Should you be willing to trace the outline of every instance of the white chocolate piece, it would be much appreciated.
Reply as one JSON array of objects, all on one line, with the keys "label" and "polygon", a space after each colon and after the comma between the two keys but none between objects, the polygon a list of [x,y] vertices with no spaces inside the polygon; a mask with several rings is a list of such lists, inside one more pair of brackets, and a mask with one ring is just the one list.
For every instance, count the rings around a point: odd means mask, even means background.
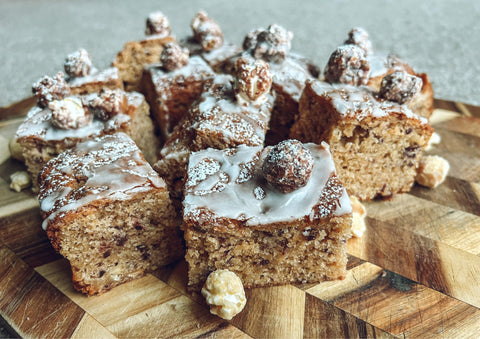
[{"label": "white chocolate piece", "polygon": [[29,175],[28,172],[24,171],[18,171],[9,176],[11,180],[10,188],[16,192],[20,192],[24,189],[30,187],[32,183]]},{"label": "white chocolate piece", "polygon": [[441,140],[441,136],[438,133],[434,132],[433,133],[425,149],[425,151],[427,151],[431,150],[434,146],[435,145],[440,144]]},{"label": "white chocolate piece", "polygon": [[242,311],[246,303],[245,293],[241,279],[234,273],[228,270],[216,270],[209,275],[201,292],[210,308],[210,312],[226,320],[231,320],[236,315]]},{"label": "white chocolate piece", "polygon": [[365,218],[367,213],[365,208],[355,196],[350,197],[352,209],[352,236],[359,238],[363,236],[363,235],[366,230]]},{"label": "white chocolate piece", "polygon": [[445,179],[448,173],[450,166],[447,160],[439,156],[432,155],[428,155],[423,157],[420,161],[419,166],[417,170],[416,182],[421,185],[430,188],[434,188],[441,184]]}]

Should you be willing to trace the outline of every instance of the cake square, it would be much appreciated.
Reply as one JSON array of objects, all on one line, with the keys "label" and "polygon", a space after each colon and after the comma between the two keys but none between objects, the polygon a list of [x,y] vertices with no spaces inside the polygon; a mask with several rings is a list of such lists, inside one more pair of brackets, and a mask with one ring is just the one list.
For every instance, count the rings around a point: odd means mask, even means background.
[{"label": "cake square", "polygon": [[368,200],[378,197],[390,197],[395,194],[409,191],[413,184],[420,158],[433,132],[433,128],[429,124],[427,119],[416,115],[405,105],[381,99],[370,88],[363,86],[335,85],[330,89],[319,81],[308,81],[299,103],[299,118],[291,129],[291,137],[306,142],[320,143],[324,141],[329,144],[339,177],[350,194],[362,200]]},{"label": "cake square", "polygon": [[243,144],[251,146],[258,146],[263,145],[274,100],[274,96],[269,93],[265,93],[265,101],[258,106],[253,104],[243,104],[237,100],[233,84],[234,78],[229,75],[218,75],[214,78],[209,79],[205,82],[203,92],[198,99],[190,108],[189,112],[176,127],[160,152],[160,159],[153,167],[167,183],[173,198],[180,202],[183,196],[183,185],[188,163],[188,159],[191,152],[209,148],[223,149],[230,148]]},{"label": "cake square", "polygon": [[253,147],[242,145],[234,149],[221,150],[207,149],[191,154],[188,167],[188,175],[185,186],[184,215],[183,229],[187,248],[186,259],[188,265],[189,289],[196,290],[200,288],[210,272],[220,269],[227,269],[237,274],[246,288],[292,283],[303,283],[334,279],[341,279],[345,276],[347,258],[346,243],[351,231],[351,207],[349,197],[335,173],[335,168],[327,144],[306,144],[302,146],[311,154],[311,176],[303,187],[284,193],[269,183],[265,177],[264,161],[273,148]]},{"label": "cake square", "polygon": [[158,64],[150,65],[146,67],[143,73],[142,84],[142,90],[151,108],[151,115],[157,129],[164,140],[168,138],[177,124],[186,113],[194,101],[200,96],[203,87],[203,83],[206,79],[214,77],[214,72],[200,56],[194,56],[189,59],[186,66],[176,69],[170,71],[163,68]]},{"label": "cake square", "polygon": [[123,83],[120,77],[118,69],[115,67],[111,67],[103,70],[97,70],[95,69],[88,75],[80,77],[71,77],[67,79],[70,88],[71,94],[85,94],[99,92],[103,89],[117,89],[115,88],[123,89]]},{"label": "cake square", "polygon": [[[35,106],[28,113],[26,118],[19,127],[16,133],[17,142],[21,146],[27,168],[32,178],[33,190],[37,191],[39,186],[38,179],[38,174],[47,161],[80,142],[97,137],[122,131],[130,135],[144,153],[145,157],[153,163],[156,159],[158,143],[150,116],[149,107],[142,94],[134,92],[128,92],[118,89],[113,92],[94,93],[84,96],[71,96],[56,102],[62,103],[64,107],[60,107],[58,117],[50,107]],[[101,108],[95,107],[95,112],[88,104],[97,98],[102,102],[104,96],[114,97],[123,103],[116,105],[112,104],[108,112],[104,112]],[[59,121],[68,121],[72,123],[76,119],[83,123],[75,125],[59,126]]]},{"label": "cake square", "polygon": [[112,66],[118,68],[119,73],[122,80],[127,91],[141,91],[141,85],[142,73],[145,66],[149,64],[159,63],[161,53],[164,47],[168,43],[176,40],[171,36],[151,35],[140,41],[130,41],[125,44],[123,50],[118,53],[115,59],[112,63]]},{"label": "cake square", "polygon": [[118,285],[141,276],[182,257],[184,251],[178,225],[174,221],[174,212],[165,183],[145,160],[140,151],[131,138],[122,132],[77,144],[75,148],[65,151],[47,163],[41,174],[41,185],[39,196],[44,228],[54,248],[69,261],[72,271],[72,278],[75,289],[90,295],[102,293]]},{"label": "cake square", "polygon": [[422,81],[422,86],[420,92],[414,97],[412,101],[407,104],[410,109],[416,114],[429,119],[433,112],[434,107],[433,88],[428,76],[426,73],[418,73],[409,65],[407,63],[392,55],[388,55],[380,53],[377,53],[366,56],[370,64],[370,75],[367,85],[375,91],[379,91],[381,86],[382,79],[387,75],[391,74],[396,71],[404,71],[411,75],[419,77]]}]

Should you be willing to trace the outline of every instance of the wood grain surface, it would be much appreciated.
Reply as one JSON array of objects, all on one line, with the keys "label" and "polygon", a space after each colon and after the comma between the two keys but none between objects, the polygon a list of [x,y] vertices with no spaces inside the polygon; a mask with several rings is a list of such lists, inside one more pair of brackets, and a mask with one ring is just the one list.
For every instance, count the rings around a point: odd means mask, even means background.
[{"label": "wood grain surface", "polygon": [[230,322],[211,315],[202,297],[186,291],[186,263],[182,261],[165,267],[141,279],[124,284],[100,296],[86,297],[75,291],[71,285],[69,264],[53,251],[42,229],[38,204],[34,195],[29,190],[18,193],[9,190],[10,174],[24,168],[22,164],[10,158],[7,145],[31,103],[29,98],[16,105],[0,110],[0,315],[15,335],[27,338],[49,337],[98,338],[166,337],[269,338],[390,338],[394,337],[411,338],[477,338],[480,328],[480,108],[452,102],[436,100],[432,124],[443,140],[429,152],[446,158],[452,166],[447,180],[435,190],[415,186],[410,193],[397,196],[391,201],[376,201],[366,204],[368,213],[366,234],[361,238],[353,238],[348,242],[349,254],[347,279],[313,284],[289,285],[246,290],[247,304],[244,310]]}]

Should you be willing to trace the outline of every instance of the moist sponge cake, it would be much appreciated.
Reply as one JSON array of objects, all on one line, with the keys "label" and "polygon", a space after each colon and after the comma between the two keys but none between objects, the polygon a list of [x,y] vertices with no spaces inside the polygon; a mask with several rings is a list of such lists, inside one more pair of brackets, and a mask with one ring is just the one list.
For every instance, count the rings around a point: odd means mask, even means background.
[{"label": "moist sponge cake", "polygon": [[40,175],[42,183],[39,194],[39,198],[43,219],[43,226],[54,248],[69,261],[72,269],[72,278],[74,286],[77,290],[90,295],[102,293],[120,284],[142,276],[146,273],[180,258],[183,254],[183,247],[178,227],[173,220],[174,211],[164,182],[149,165],[134,142],[124,132],[81,143],[48,162]]},{"label": "moist sponge cake", "polygon": [[302,141],[319,143],[323,141],[329,143],[339,177],[349,193],[363,200],[369,200],[378,196],[389,197],[397,193],[409,191],[414,182],[417,167],[424,150],[433,132],[433,128],[428,123],[427,119],[415,115],[406,105],[381,99],[369,87],[344,85],[336,85],[329,90],[321,81],[309,81],[306,86],[299,104],[300,110],[299,117],[291,131],[291,137]]},{"label": "moist sponge cake", "polygon": [[209,149],[193,153],[190,157],[185,192],[183,226],[187,249],[186,257],[190,289],[198,291],[210,272],[220,269],[227,269],[238,275],[246,288],[291,283],[302,283],[344,278],[346,271],[346,241],[351,235],[351,206],[347,193],[335,173],[335,168],[328,149],[328,145],[302,144],[295,140],[286,140],[273,147],[250,147],[242,145],[234,149],[220,150]]}]

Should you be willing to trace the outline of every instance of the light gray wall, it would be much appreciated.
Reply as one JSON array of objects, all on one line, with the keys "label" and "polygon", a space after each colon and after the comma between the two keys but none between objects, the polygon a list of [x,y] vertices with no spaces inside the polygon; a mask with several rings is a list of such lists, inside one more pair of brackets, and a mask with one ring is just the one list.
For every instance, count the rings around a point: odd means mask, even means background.
[{"label": "light gray wall", "polygon": [[152,11],[160,10],[167,14],[177,37],[182,37],[190,33],[189,23],[198,9],[204,9],[220,23],[228,40],[239,43],[250,29],[277,23],[294,32],[293,49],[311,58],[323,68],[331,52],[344,40],[349,29],[354,26],[362,26],[369,31],[375,49],[394,52],[407,61],[417,70],[428,73],[432,79],[436,97],[480,105],[479,75],[480,63],[478,56],[480,49],[480,2],[472,0],[442,1],[406,0],[402,1],[384,0],[296,1],[252,0],[230,1],[212,0],[206,1],[164,0],[129,1],[57,0],[0,0],[0,58],[2,62],[0,69],[0,106],[4,106],[29,96],[31,83],[46,74],[52,75],[62,68],[65,55],[81,47],[87,48],[98,68],[106,67],[126,41],[143,38],[145,17]]}]

